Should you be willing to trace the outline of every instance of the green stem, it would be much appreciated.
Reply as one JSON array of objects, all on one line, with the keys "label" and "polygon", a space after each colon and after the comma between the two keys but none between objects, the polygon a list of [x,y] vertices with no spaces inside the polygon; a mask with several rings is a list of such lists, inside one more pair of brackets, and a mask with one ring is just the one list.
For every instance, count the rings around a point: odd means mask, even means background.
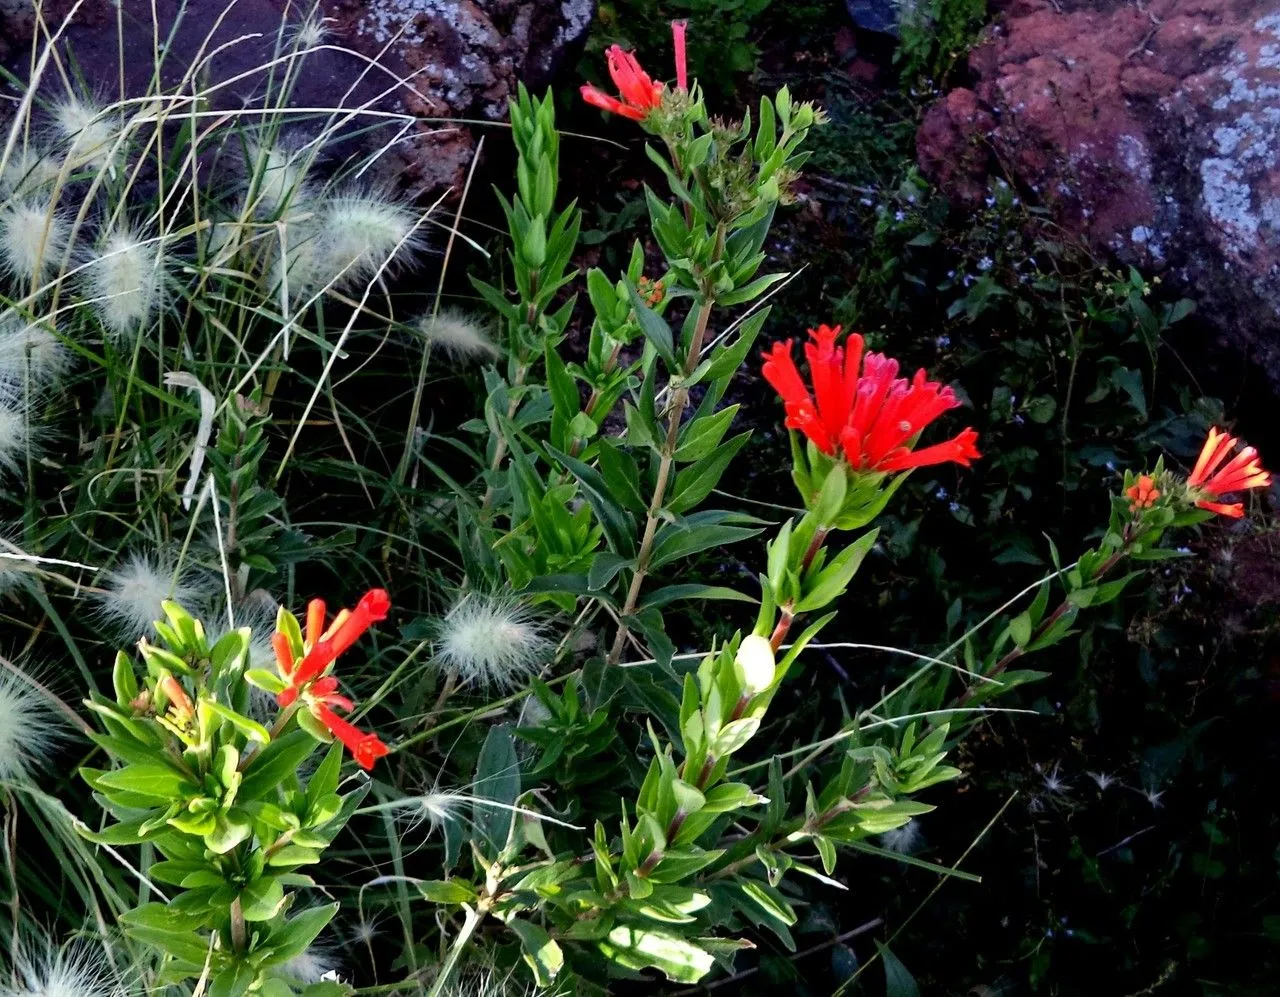
[{"label": "green stem", "polygon": [[463,909],[465,918],[464,923],[452,946],[436,980],[427,997],[440,997],[444,990],[465,948],[481,919],[479,912],[464,904]]},{"label": "green stem", "polygon": [[[619,628],[607,661],[611,666],[619,663],[630,630],[624,619],[634,613],[651,560],[659,517],[670,481],[682,418],[688,402],[688,389],[682,385],[675,389],[668,407],[668,422],[667,433],[662,448],[658,472],[632,579],[620,615]],[[714,304],[714,300],[709,294],[704,296],[697,318],[683,372],[686,377],[696,368]]]},{"label": "green stem", "polygon": [[230,931],[233,950],[238,954],[242,954],[245,950],[247,942],[247,929],[240,897],[238,896],[232,902],[230,908]]}]

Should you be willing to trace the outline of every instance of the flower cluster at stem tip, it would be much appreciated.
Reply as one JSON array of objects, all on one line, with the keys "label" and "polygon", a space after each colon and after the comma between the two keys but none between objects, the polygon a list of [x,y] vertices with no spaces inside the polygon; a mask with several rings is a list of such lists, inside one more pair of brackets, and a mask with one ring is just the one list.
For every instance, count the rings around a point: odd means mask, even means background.
[{"label": "flower cluster at stem tip", "polygon": [[834,343],[842,328],[823,325],[808,331],[812,340],[803,347],[809,363],[812,394],[802,378],[792,356],[793,340],[775,343],[765,357],[762,374],[784,401],[787,428],[799,430],[828,457],[841,453],[854,471],[891,473],[950,461],[965,466],[981,456],[976,448],[977,433],[970,427],[948,441],[913,451],[918,435],[943,413],[961,404],[952,389],[930,380],[922,368],[909,380],[898,377],[899,363],[879,353],[864,353],[864,339],[856,333],[849,335],[842,347]]},{"label": "flower cluster at stem tip", "polygon": [[271,636],[278,672],[288,685],[276,695],[280,708],[288,708],[299,702],[305,705],[311,715],[347,748],[361,767],[371,771],[376,760],[388,754],[390,749],[374,734],[363,732],[334,712],[335,708],[350,713],[355,707],[350,699],[339,694],[337,677],[327,673],[338,656],[351,647],[372,624],[384,620],[390,608],[390,600],[386,590],[374,589],[366,593],[353,610],[341,610],[326,629],[326,607],[323,600],[315,599],[308,604],[303,639],[300,647],[280,628]]},{"label": "flower cluster at stem tip", "polygon": [[[644,121],[654,112],[660,109],[667,91],[665,84],[654,81],[644,70],[634,55],[615,44],[609,47],[605,52],[610,76],[619,93],[618,97],[611,96],[594,85],[586,84],[581,87],[581,95],[588,104],[634,121]],[[672,22],[676,75],[676,88],[681,93],[688,93],[686,33],[687,21],[677,20]]]},{"label": "flower cluster at stem tip", "polygon": [[1238,519],[1244,516],[1243,503],[1218,501],[1225,495],[1268,486],[1272,483],[1272,475],[1261,466],[1256,449],[1247,445],[1235,452],[1240,439],[1216,428],[1211,428],[1191,473],[1182,484],[1176,477],[1159,470],[1138,476],[1124,492],[1131,513],[1138,516],[1155,507],[1164,499],[1175,505],[1191,505],[1208,512]]}]

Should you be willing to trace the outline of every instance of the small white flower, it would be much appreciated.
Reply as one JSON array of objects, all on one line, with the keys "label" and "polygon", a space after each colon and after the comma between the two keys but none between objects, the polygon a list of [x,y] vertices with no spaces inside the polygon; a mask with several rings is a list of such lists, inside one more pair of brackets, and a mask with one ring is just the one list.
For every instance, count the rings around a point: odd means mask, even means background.
[{"label": "small white flower", "polygon": [[67,736],[66,719],[53,705],[48,694],[32,679],[5,668],[0,670],[0,781],[21,781],[49,762],[58,746]]},{"label": "small white flower", "polygon": [[1090,771],[1086,774],[1094,781],[1099,791],[1104,792],[1117,782],[1115,777],[1107,773]]},{"label": "small white flower", "polygon": [[151,631],[152,622],[165,619],[162,604],[164,600],[172,600],[185,608],[200,603],[207,594],[205,589],[194,581],[189,573],[177,571],[173,563],[161,557],[134,554],[119,568],[109,573],[101,592],[97,597],[101,614],[130,636],[141,636]]},{"label": "small white flower", "polygon": [[499,356],[500,351],[491,338],[487,323],[461,312],[449,310],[434,316],[426,315],[419,320],[418,328],[427,341],[441,348],[454,360],[489,359]]},{"label": "small white flower", "polygon": [[456,671],[462,683],[487,687],[508,688],[515,686],[543,663],[552,643],[544,636],[542,624],[516,601],[470,593],[462,597],[438,624],[437,657],[443,665]]},{"label": "small white flower", "polygon": [[87,270],[88,295],[95,299],[94,306],[107,332],[117,336],[137,333],[151,317],[161,299],[163,287],[162,263],[157,244],[128,229],[116,229],[104,237],[93,261]]},{"label": "small white flower", "polygon": [[919,822],[913,819],[901,826],[883,833],[879,837],[880,845],[888,850],[903,854],[912,854],[918,851],[923,844],[923,836],[919,828]]},{"label": "small white flower", "polygon": [[56,132],[68,145],[74,166],[90,165],[98,167],[106,165],[121,132],[120,121],[115,114],[79,97],[71,96],[53,106],[53,121]]},{"label": "small white flower", "polygon": [[60,339],[44,325],[28,322],[17,311],[10,310],[0,313],[0,396],[27,397],[33,389],[44,389],[66,372],[70,365],[70,354]]},{"label": "small white flower", "polygon": [[43,281],[50,264],[61,257],[66,248],[69,232],[67,223],[47,199],[29,198],[12,202],[0,208],[0,263],[5,271],[23,280],[37,282]]}]

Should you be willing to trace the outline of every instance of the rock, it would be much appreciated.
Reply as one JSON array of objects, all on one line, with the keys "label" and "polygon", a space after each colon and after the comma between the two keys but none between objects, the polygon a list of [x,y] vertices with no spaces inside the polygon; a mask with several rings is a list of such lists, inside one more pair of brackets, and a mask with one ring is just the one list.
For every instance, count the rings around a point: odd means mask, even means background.
[{"label": "rock", "polygon": [[918,158],[923,171],[960,203],[974,203],[986,195],[987,178],[999,162],[1015,181],[1053,211],[1057,220],[1121,261],[1169,273],[1202,304],[1201,315],[1218,325],[1226,342],[1263,362],[1273,383],[1280,389],[1280,4],[1275,0],[1153,0],[1143,8],[1110,0],[1013,0],[1000,22],[969,59],[974,85],[952,91],[927,111],[918,133]]},{"label": "rock", "polygon": [[846,0],[846,8],[851,19],[862,30],[891,35],[895,37],[899,34],[899,23],[901,12],[901,4],[895,0]]},{"label": "rock", "polygon": [[[325,46],[307,55],[305,72],[298,73],[293,106],[364,108],[383,113],[405,112],[426,120],[406,122],[408,134],[393,145],[404,161],[397,171],[422,192],[461,184],[476,144],[471,127],[447,119],[505,119],[507,102],[519,79],[535,89],[547,85],[565,60],[583,43],[595,14],[595,0],[321,0],[327,35]],[[231,108],[259,98],[267,75],[250,71],[271,60],[283,17],[291,20],[290,31],[309,6],[282,0],[238,0],[229,13],[225,3],[154,0],[162,37],[178,25],[165,55],[165,84],[177,84],[195,57],[217,51],[209,70],[209,82],[236,80],[218,91],[216,105]],[[115,4],[122,3],[126,80],[131,93],[143,92],[152,70],[152,0],[85,0],[66,34],[66,42],[93,90],[114,94],[119,76]],[[29,50],[32,24],[30,0],[0,0],[0,60],[19,70]],[[72,4],[69,0],[44,0],[45,21],[56,25]],[[393,136],[380,132],[377,141],[388,142]]]}]

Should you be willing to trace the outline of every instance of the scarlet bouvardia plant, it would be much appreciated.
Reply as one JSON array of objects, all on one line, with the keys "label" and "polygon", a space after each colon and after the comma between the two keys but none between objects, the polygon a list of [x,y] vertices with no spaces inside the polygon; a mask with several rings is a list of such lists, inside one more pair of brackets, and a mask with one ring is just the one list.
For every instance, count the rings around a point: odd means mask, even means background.
[{"label": "scarlet bouvardia plant", "polygon": [[[249,628],[233,630],[210,646],[202,624],[173,602],[164,604],[166,619],[153,624],[161,643],[139,642],[141,667],[124,651],[117,656],[114,672],[114,700],[95,694],[87,703],[104,729],[92,739],[116,764],[112,769],[82,768],[81,773],[110,819],[101,829],[81,831],[89,840],[112,847],[147,844],[161,857],[145,869],[160,900],[139,906],[121,919],[127,935],[154,948],[160,957],[159,984],[204,978],[210,997],[230,997],[250,992],[268,997],[332,997],[349,991],[335,982],[305,983],[290,974],[289,962],[301,957],[338,909],[336,904],[294,910],[297,888],[317,885],[306,869],[316,865],[366,793],[367,781],[344,795],[338,792],[344,748],[367,770],[389,750],[375,734],[360,731],[335,711],[350,711],[354,704],[337,692],[336,659],[389,610],[387,593],[374,589],[351,611],[343,610],[326,629],[324,604],[316,600],[307,609],[305,631],[294,616],[281,609],[273,639],[279,674],[248,668]],[[310,756],[335,741],[304,780]],[[277,712],[270,729],[252,718],[274,708]]]},{"label": "scarlet bouvardia plant", "polygon": [[[751,359],[769,309],[760,300],[786,275],[761,273],[772,214],[790,199],[808,133],[824,116],[783,90],[740,121],[712,118],[684,64],[685,25],[674,23],[675,84],[654,80],[631,54],[613,46],[606,55],[615,94],[592,84],[581,89],[588,104],[635,123],[655,141],[644,147],[668,189],[645,191],[657,268],[638,240],[625,273],[585,275],[593,322],[584,358],[571,364],[558,353],[575,298],[550,313],[548,289],[569,286],[577,207],[555,211],[558,146],[550,102],[521,95],[511,108],[519,190],[505,207],[512,237],[510,293],[476,283],[508,324],[506,376],[491,370],[485,422],[471,427],[487,437],[477,503],[458,490],[466,587],[511,590],[530,605],[561,609],[573,623],[543,675],[565,684],[533,683],[542,719],[514,732],[540,752],[522,765],[509,728],[494,726],[485,741],[476,775],[497,812],[477,808],[469,861],[446,859],[450,878],[416,884],[426,899],[445,908],[434,996],[476,949],[501,962],[518,951],[537,984],[583,994],[607,993],[611,980],[658,973],[683,984],[735,966],[735,957],[766,929],[790,949],[797,879],[833,890],[841,850],[888,856],[870,840],[934,809],[916,795],[961,773],[944,761],[960,736],[983,717],[995,697],[1041,675],[1013,664],[1066,638],[1079,611],[1116,599],[1144,562],[1178,555],[1161,544],[1166,530],[1241,511],[1221,496],[1269,482],[1252,451],[1215,432],[1191,478],[1182,481],[1161,465],[1144,476],[1127,475],[1100,544],[1044,581],[1027,607],[933,655],[905,652],[923,662],[916,674],[785,766],[779,758],[742,761],[768,720],[774,698],[810,643],[830,623],[878,535],[873,523],[914,469],[937,464],[968,466],[982,457],[976,432],[942,425],[961,404],[957,392],[829,325],[810,331],[800,366],[790,339],[766,350],[761,371],[780,397],[793,441],[790,470],[804,512],[777,525],[733,511],[703,508],[751,434],[730,432],[739,406],[722,404],[731,381]],[[671,606],[685,600],[757,603],[754,626],[718,641],[693,635],[697,663],[681,664],[666,625]],[[680,570],[690,556],[758,536],[770,529],[758,593],[695,582]],[[616,709],[641,714],[646,725],[635,755],[614,768],[593,765],[608,746]],[[579,638],[590,647],[593,629],[605,637],[579,671],[555,672]],[[556,823],[536,819],[529,810],[556,793]],[[912,865],[952,872],[913,857]]]}]

